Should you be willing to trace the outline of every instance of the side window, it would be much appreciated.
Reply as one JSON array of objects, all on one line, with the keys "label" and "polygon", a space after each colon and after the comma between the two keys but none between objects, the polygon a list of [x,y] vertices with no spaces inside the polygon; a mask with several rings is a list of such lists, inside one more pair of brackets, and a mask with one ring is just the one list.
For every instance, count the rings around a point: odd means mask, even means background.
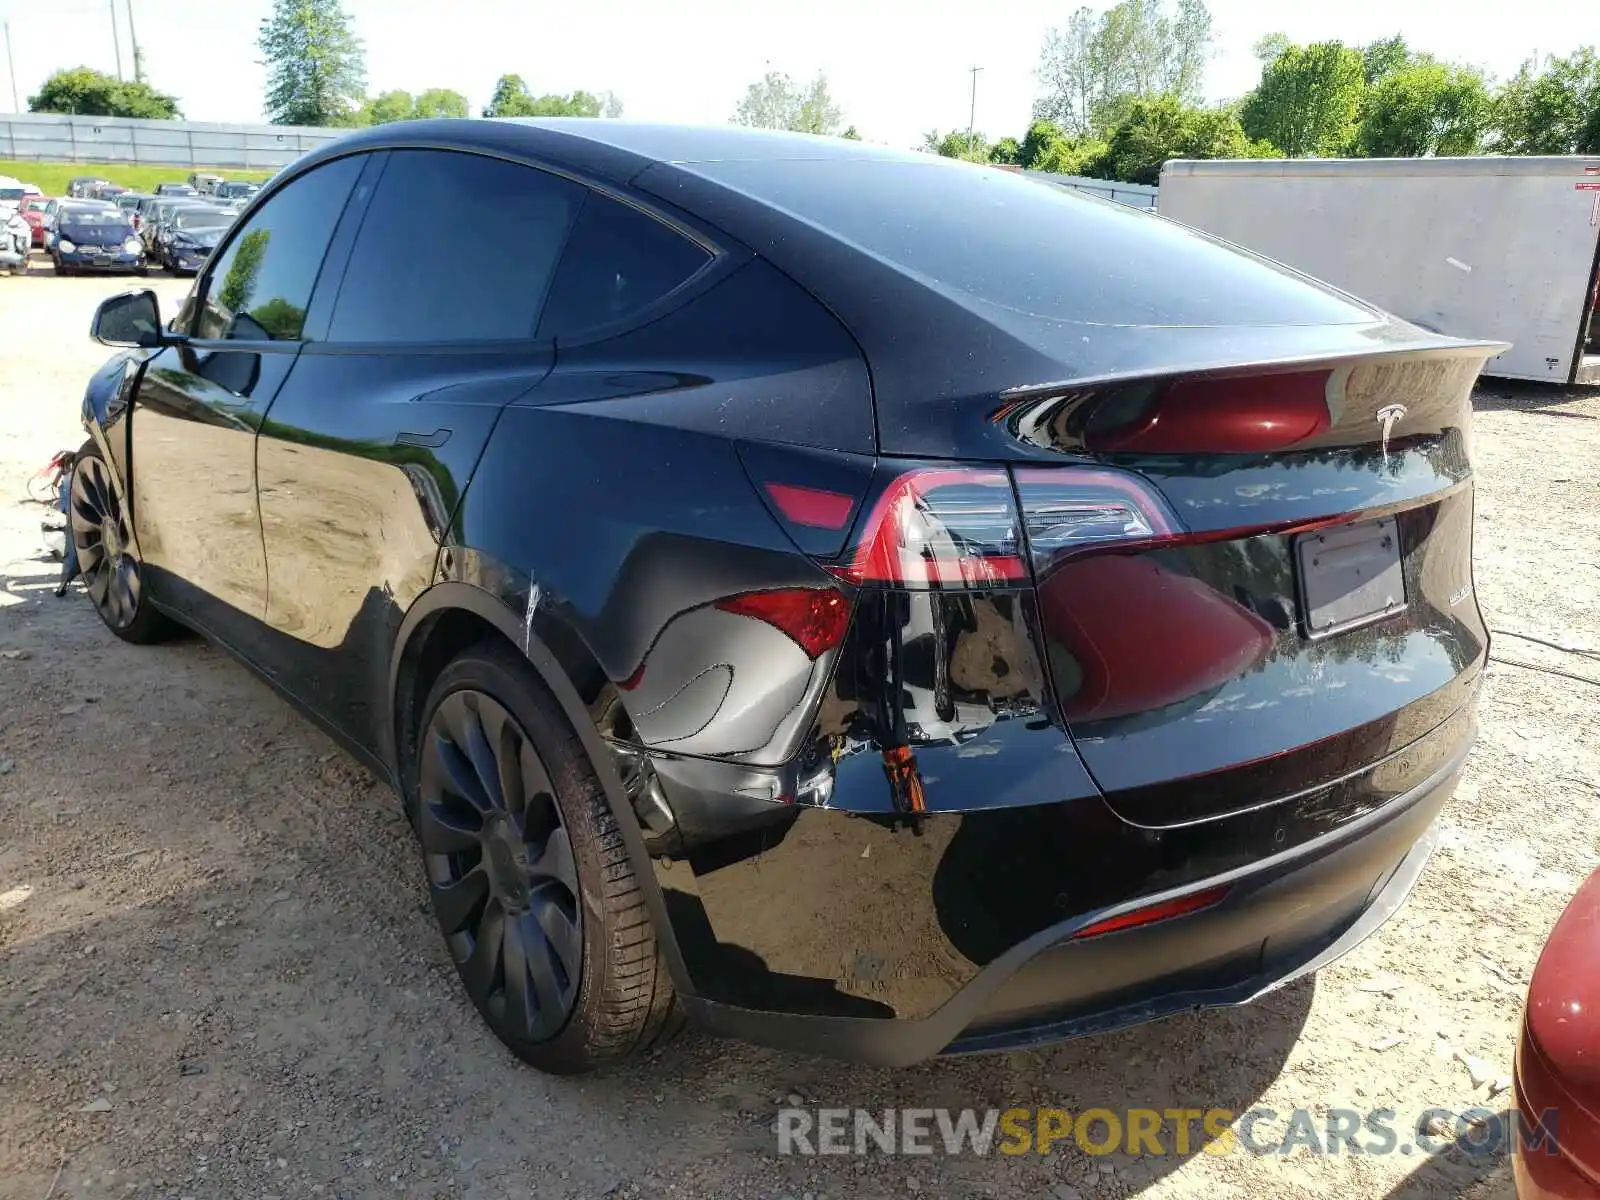
[{"label": "side window", "polygon": [[581,185],[543,171],[482,156],[448,151],[400,150],[391,153],[354,244],[331,319],[330,341],[367,343],[398,343],[529,339],[534,336],[552,273],[585,190]]},{"label": "side window", "polygon": [[358,155],[319,166],[279,191],[232,236],[208,275],[194,335],[201,339],[262,340],[300,340],[313,287],[332,233],[365,160]]},{"label": "side window", "polygon": [[701,269],[710,259],[708,251],[651,215],[592,191],[575,225],[553,283],[539,331],[541,337],[557,337],[619,319],[667,294]]}]

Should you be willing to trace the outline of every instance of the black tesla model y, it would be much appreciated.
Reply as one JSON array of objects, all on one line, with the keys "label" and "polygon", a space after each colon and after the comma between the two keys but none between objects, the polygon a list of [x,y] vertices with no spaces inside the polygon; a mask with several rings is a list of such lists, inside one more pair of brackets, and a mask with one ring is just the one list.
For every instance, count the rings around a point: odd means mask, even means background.
[{"label": "black tesla model y", "polygon": [[[1025,1047],[1200,1007],[1244,1002],[1349,950],[1401,904],[1474,737],[1474,697],[1488,646],[1471,579],[1470,388],[1496,345],[1443,338],[1180,226],[1003,171],[826,138],[597,120],[388,124],[321,147],[274,178],[224,237],[169,324],[148,291],[106,300],[93,332],[122,352],[89,385],[71,520],[89,595],[113,632],[138,643],[190,626],[232,650],[395,788],[415,826],[436,917],[469,997],[506,1045],[541,1069],[582,1071],[645,1049],[679,1024],[796,1049],[898,1065],[942,1053]],[[449,212],[465,235],[447,256],[416,252],[416,212]]]}]

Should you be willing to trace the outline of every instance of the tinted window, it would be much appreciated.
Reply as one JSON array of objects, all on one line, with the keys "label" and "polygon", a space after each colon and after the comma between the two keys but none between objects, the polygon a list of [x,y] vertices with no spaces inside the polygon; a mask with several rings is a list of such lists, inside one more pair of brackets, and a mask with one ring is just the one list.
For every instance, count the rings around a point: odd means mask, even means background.
[{"label": "tinted window", "polygon": [[311,293],[338,217],[364,162],[357,156],[320,166],[279,191],[232,237],[210,272],[196,332],[202,339],[299,340]]},{"label": "tinted window", "polygon": [[723,161],[696,162],[690,169],[815,224],[933,286],[1029,319],[1091,325],[1204,326],[1348,323],[1371,321],[1372,315],[1340,297],[1307,284],[1304,278],[1174,223],[1004,171],[920,155],[898,159]]},{"label": "tinted window", "polygon": [[531,168],[468,154],[434,151],[393,151],[357,236],[332,318],[329,339],[348,342],[424,342],[525,339],[533,337],[555,264],[585,189],[570,181]]},{"label": "tinted window", "polygon": [[541,337],[559,336],[616,320],[666,295],[708,262],[708,252],[659,220],[631,206],[591,192],[577,220],[555,276],[539,332]]}]

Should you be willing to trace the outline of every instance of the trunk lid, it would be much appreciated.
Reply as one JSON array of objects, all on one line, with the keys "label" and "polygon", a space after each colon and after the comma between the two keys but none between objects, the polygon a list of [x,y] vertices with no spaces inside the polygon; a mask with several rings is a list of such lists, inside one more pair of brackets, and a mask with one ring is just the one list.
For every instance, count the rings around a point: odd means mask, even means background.
[{"label": "trunk lid", "polygon": [[[1119,815],[1142,826],[1171,826],[1259,806],[1345,780],[1393,757],[1385,798],[1415,784],[1425,763],[1407,764],[1399,752],[1446,721],[1471,696],[1488,644],[1471,577],[1470,389],[1492,346],[1465,347],[1041,390],[1011,397],[993,423],[1021,446],[1102,468],[1154,499],[1149,536],[1093,543],[1058,555],[1033,550],[1042,641],[1058,709],[1089,770]],[[1034,508],[1050,503],[1050,468],[1015,471],[1025,530],[1041,528]]]}]

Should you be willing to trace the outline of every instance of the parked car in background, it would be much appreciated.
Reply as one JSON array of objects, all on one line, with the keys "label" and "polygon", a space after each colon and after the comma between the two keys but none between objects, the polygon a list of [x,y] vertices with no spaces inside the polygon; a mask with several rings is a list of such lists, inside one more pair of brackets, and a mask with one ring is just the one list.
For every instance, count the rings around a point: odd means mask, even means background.
[{"label": "parked car in background", "polygon": [[88,176],[86,177],[75,177],[70,180],[66,198],[75,199],[91,198],[93,189],[110,182],[99,177]]},{"label": "parked car in background", "polygon": [[220,206],[195,198],[188,198],[164,207],[158,217],[151,258],[154,263],[175,270],[179,270],[175,242],[179,221],[187,217],[193,220],[190,229],[197,230],[208,227],[211,222],[222,221],[224,229],[232,221],[232,217],[222,211]]},{"label": "parked car in background", "polygon": [[57,213],[54,243],[50,252],[58,275],[70,275],[88,271],[103,272],[141,272],[145,265],[143,245],[134,232],[129,215],[110,204],[93,205],[79,202],[63,204]]},{"label": "parked car in background", "polygon": [[224,182],[223,177],[215,173],[201,172],[193,172],[188,178],[188,184],[196,193],[204,195],[212,194],[216,189],[218,185]]},{"label": "parked car in background", "polygon": [[136,232],[140,224],[140,207],[144,201],[151,198],[145,194],[128,192],[116,198],[117,207],[129,216]]},{"label": "parked car in background", "polygon": [[1525,1132],[1534,1130],[1542,1123],[1555,1136],[1551,1144],[1535,1146],[1528,1137],[1518,1138],[1514,1168],[1518,1200],[1569,1200],[1600,1195],[1600,874],[1598,870],[1583,884],[1556,923],[1532,975],[1514,1067],[1515,1099]]},{"label": "parked car in background", "polygon": [[44,248],[48,251],[52,250],[55,244],[57,220],[62,207],[68,205],[93,208],[114,209],[112,202],[93,199],[74,199],[57,197],[47,201],[44,222]]},{"label": "parked car in background", "polygon": [[173,209],[167,224],[160,257],[164,264],[179,274],[194,274],[202,267],[222,236],[232,225],[237,215],[220,206],[187,206]]},{"label": "parked car in background", "polygon": [[130,190],[124,186],[110,183],[101,183],[90,189],[88,198],[116,201]]},{"label": "parked car in background", "polygon": [[[327,143],[288,166],[221,241],[169,328],[149,289],[105,300],[93,326],[103,343],[150,352],[117,357],[90,383],[73,494],[73,534],[91,602],[116,636],[141,643],[187,623],[231,647],[393,785],[420,836],[430,905],[466,992],[496,1036],[536,1067],[572,1073],[646,1051],[686,1015],[711,1032],[881,1063],[1025,1047],[1252,998],[1338,958],[1390,917],[1419,876],[1470,746],[1489,641],[1472,580],[1471,390],[1486,358],[1505,347],[1435,335],[1266,261],[1147,214],[935,156],[803,135],[591,121],[450,121],[377,126]],[[441,256],[419,212],[474,232]]]},{"label": "parked car in background", "polygon": [[239,200],[248,200],[254,197],[260,190],[260,185],[254,182],[246,181],[230,181],[222,183],[216,190],[215,195],[219,198],[231,202]]},{"label": "parked car in background", "polygon": [[163,197],[197,197],[199,193],[190,184],[178,182],[168,182],[158,184],[155,189],[155,195]]},{"label": "parked car in background", "polygon": [[0,177],[0,267],[25,270],[32,243],[32,228],[22,215],[26,193],[20,182],[8,177]]},{"label": "parked car in background", "polygon": [[31,228],[31,243],[34,248],[43,248],[45,243],[47,213],[51,203],[50,198],[40,196],[31,198],[25,201],[21,209],[21,214]]},{"label": "parked car in background", "polygon": [[159,263],[161,258],[158,236],[174,209],[202,205],[206,203],[196,196],[158,196],[140,207],[139,233],[146,247],[146,251],[152,262]]}]

